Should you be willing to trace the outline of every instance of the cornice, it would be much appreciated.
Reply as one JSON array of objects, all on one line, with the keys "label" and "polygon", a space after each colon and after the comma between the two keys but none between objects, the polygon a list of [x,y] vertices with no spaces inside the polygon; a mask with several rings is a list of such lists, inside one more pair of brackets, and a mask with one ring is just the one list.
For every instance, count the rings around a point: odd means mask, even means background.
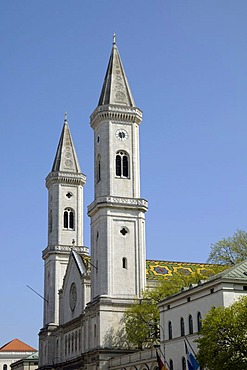
[{"label": "cornice", "polygon": [[100,208],[109,207],[134,209],[146,212],[148,208],[148,203],[145,199],[139,198],[113,197],[115,196],[101,196],[103,197],[99,197],[93,202],[88,206],[88,215],[91,216]]},{"label": "cornice", "polygon": [[42,258],[44,259],[48,257],[48,255],[53,254],[68,254],[73,250],[80,254],[89,255],[89,248],[85,246],[77,246],[59,245],[51,245],[53,246],[48,246],[43,250],[42,254]]},{"label": "cornice", "polygon": [[86,182],[86,177],[85,175],[81,173],[61,172],[50,172],[48,176],[46,178],[46,186],[48,189],[54,184],[59,184],[57,183],[72,185],[79,185],[83,186]]},{"label": "cornice", "polygon": [[130,122],[135,123],[139,125],[141,123],[142,119],[142,111],[135,107],[129,107],[114,105],[104,105],[102,106],[98,106],[94,111],[90,117],[90,123],[92,128],[96,127],[98,123],[104,120],[112,120],[123,123],[126,122]]}]

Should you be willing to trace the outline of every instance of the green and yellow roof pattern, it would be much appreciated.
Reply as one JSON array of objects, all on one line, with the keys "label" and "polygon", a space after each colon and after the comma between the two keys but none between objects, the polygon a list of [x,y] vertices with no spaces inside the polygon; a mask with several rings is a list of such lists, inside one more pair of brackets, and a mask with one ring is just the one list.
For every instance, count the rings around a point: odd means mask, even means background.
[{"label": "green and yellow roof pattern", "polygon": [[200,263],[180,262],[164,261],[150,260],[146,260],[146,278],[149,280],[157,280],[168,279],[177,276],[187,276],[195,274],[199,274],[204,276],[206,278],[217,273],[221,270],[225,269],[227,266],[221,266],[213,264]]}]

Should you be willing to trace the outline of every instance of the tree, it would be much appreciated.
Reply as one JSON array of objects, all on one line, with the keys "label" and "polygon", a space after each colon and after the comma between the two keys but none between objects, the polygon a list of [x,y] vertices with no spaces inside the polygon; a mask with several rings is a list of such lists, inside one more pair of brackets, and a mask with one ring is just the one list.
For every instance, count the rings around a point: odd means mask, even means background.
[{"label": "tree", "polygon": [[[199,280],[205,279],[205,275],[194,273],[193,275],[185,276],[180,275],[172,276],[172,278],[164,280],[158,284],[155,288],[147,288],[143,293],[142,299],[135,300],[137,301],[125,312],[123,320],[129,344],[140,349],[153,346],[159,339],[159,312],[157,303],[168,296],[178,292],[184,287],[194,283],[198,283]],[[215,266],[212,270],[215,274],[225,268]]]},{"label": "tree", "polygon": [[221,307],[213,308],[208,312],[203,321],[200,336],[197,340],[199,350],[197,355],[197,359],[202,367],[212,370],[227,370],[232,369],[243,370],[247,370],[247,297],[244,297],[227,308]]},{"label": "tree", "polygon": [[207,262],[212,262],[210,263],[233,265],[246,259],[247,259],[247,232],[242,230],[237,230],[233,235],[227,238],[224,238],[217,242],[211,245],[211,251],[208,258]]}]

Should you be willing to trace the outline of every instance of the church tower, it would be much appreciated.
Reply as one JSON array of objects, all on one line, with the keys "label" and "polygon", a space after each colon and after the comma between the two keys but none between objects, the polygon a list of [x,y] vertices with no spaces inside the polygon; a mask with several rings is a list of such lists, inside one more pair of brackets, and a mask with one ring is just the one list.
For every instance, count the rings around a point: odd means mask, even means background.
[{"label": "church tower", "polygon": [[44,312],[43,325],[45,326],[51,324],[59,325],[59,290],[61,289],[69,258],[70,253],[72,248],[78,252],[83,253],[87,252],[87,248],[83,247],[83,189],[86,179],[85,175],[81,173],[79,164],[67,121],[67,115],[66,113],[63,128],[52,169],[46,179],[46,186],[48,190],[48,247],[43,251],[44,267]]},{"label": "church tower", "polygon": [[136,298],[140,298],[146,282],[145,223],[145,213],[147,209],[147,201],[140,197],[140,170],[139,147],[139,128],[142,118],[142,113],[135,105],[116,44],[115,37],[98,105],[90,117],[92,127],[94,131],[94,176],[95,198],[93,203],[88,208],[88,213],[91,219],[91,260],[92,264],[91,275],[91,301],[99,308],[98,335],[99,341],[97,345],[101,348],[110,344],[105,342],[107,328],[117,326],[125,309]]}]

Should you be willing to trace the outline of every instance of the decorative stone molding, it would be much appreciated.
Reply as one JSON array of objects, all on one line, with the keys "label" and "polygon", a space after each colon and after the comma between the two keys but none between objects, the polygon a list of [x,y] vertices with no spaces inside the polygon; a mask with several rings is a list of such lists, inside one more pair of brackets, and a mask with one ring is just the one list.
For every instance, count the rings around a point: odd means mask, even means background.
[{"label": "decorative stone molding", "polygon": [[103,197],[99,197],[93,202],[88,206],[88,215],[91,216],[97,208],[101,207],[110,206],[114,207],[135,208],[139,209],[145,212],[147,211],[148,207],[148,203],[145,199],[139,198],[129,198],[121,197],[105,196],[101,196]]},{"label": "decorative stone molding", "polygon": [[86,177],[85,175],[81,173],[79,174],[75,174],[68,172],[50,172],[48,176],[46,178],[46,186],[48,189],[54,184],[61,183],[65,184],[74,185],[78,186],[79,185],[83,186],[86,182]]},{"label": "decorative stone molding", "polygon": [[48,246],[43,250],[42,255],[43,258],[48,254],[51,252],[62,252],[60,253],[66,252],[70,253],[72,249],[78,253],[89,254],[89,248],[85,246],[77,246],[59,245],[51,245],[53,246]]},{"label": "decorative stone molding", "polygon": [[92,128],[94,128],[100,121],[105,120],[112,120],[123,123],[124,122],[130,123],[131,122],[139,124],[142,120],[142,112],[138,108],[118,106],[116,105],[103,105],[105,106],[100,106],[95,109],[90,118],[90,120]]}]

